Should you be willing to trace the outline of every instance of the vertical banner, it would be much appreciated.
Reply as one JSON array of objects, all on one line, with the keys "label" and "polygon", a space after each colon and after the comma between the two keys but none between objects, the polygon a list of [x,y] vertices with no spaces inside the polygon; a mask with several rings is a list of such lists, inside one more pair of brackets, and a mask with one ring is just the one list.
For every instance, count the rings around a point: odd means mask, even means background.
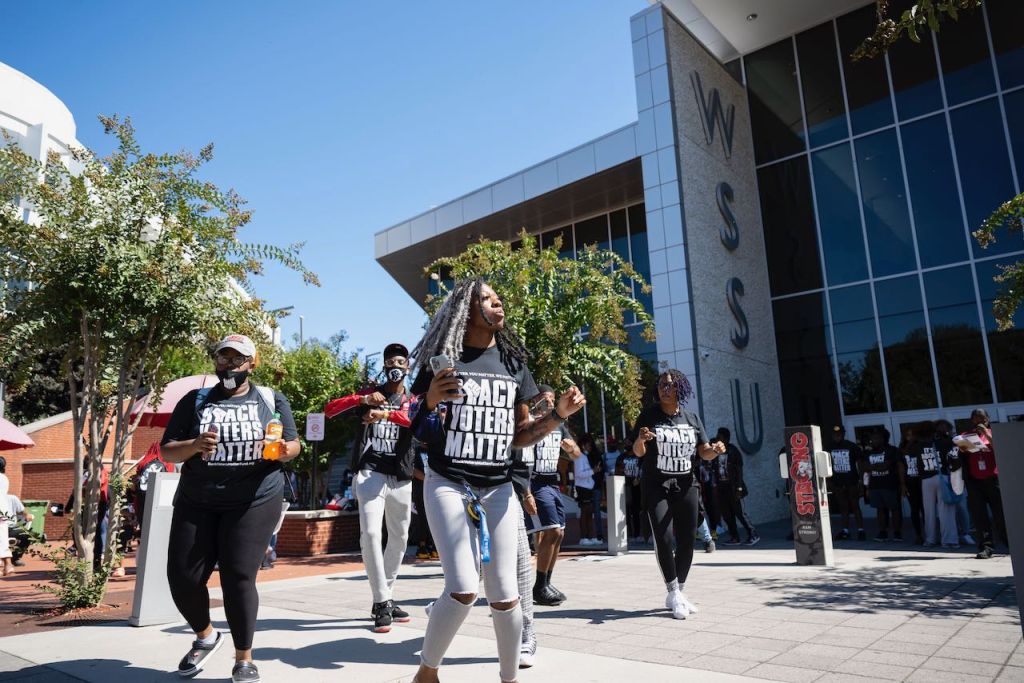
[{"label": "vertical banner", "polygon": [[828,464],[828,454],[822,451],[820,430],[818,426],[786,427],[786,465],[785,474],[789,482],[791,516],[797,565],[833,566],[834,562],[826,483],[826,479],[831,473]]},{"label": "vertical banner", "polygon": [[174,499],[181,473],[156,472],[150,478],[148,488],[142,534],[137,556],[136,580],[132,611],[129,621],[130,625],[138,627],[177,622],[181,617],[171,597],[167,576],[168,546]]},{"label": "vertical banner", "polygon": [[[992,423],[994,451],[997,463],[1000,494],[1009,539],[996,539],[997,543],[1006,540],[1010,541],[1011,564],[1016,584],[1017,596],[1024,596],[1024,497],[1018,494],[1024,486],[1024,422]],[[1018,599],[1018,607],[1021,617],[1021,627],[1024,634],[1024,600]]]}]

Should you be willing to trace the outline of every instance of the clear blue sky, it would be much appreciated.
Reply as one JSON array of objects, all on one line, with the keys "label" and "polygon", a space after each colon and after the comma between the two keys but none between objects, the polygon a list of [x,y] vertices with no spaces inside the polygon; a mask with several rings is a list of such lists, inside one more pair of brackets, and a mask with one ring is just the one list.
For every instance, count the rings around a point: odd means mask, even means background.
[{"label": "clear blue sky", "polygon": [[295,274],[272,269],[256,282],[257,293],[272,307],[295,305],[295,313],[282,325],[286,339],[298,332],[298,315],[305,315],[305,335],[326,338],[342,328],[351,335],[347,347],[375,351],[394,339],[413,345],[422,331],[423,311],[373,260],[373,233],[637,119],[628,17],[648,6],[647,0],[520,0],[509,2],[395,0],[389,3],[321,0],[316,2],[94,2],[60,1],[20,3],[0,47],[0,60],[40,82],[64,101],[76,118],[80,142],[103,153],[111,148],[95,115],[113,113],[132,116],[144,148],[151,151],[196,150],[209,141],[215,144],[215,159],[204,171],[207,178],[248,198],[255,220],[241,235],[248,241],[280,243],[306,241],[305,262],[321,276],[322,288],[305,287]]}]

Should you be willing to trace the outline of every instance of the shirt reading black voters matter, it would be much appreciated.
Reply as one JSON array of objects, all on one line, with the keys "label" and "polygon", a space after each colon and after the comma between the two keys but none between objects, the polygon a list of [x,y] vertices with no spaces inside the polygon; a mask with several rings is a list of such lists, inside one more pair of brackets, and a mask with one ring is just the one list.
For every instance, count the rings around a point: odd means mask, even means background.
[{"label": "shirt reading black voters matter", "polygon": [[859,478],[858,471],[858,464],[864,455],[861,448],[849,440],[844,440],[833,446],[830,451],[833,471],[832,482],[842,485],[850,485],[858,483]]},{"label": "shirt reading black voters matter", "polygon": [[645,455],[642,459],[642,480],[646,483],[660,484],[671,478],[679,479],[682,488],[696,485],[694,474],[699,458],[698,448],[709,441],[700,417],[689,411],[683,410],[673,416],[666,415],[658,404],[644,410],[638,418],[630,441],[635,442],[641,428],[646,427],[655,433],[655,438],[647,442]]},{"label": "shirt reading black voters matter", "polygon": [[[428,464],[432,471],[451,480],[481,487],[495,486],[509,481],[513,439],[516,425],[516,405],[534,397],[539,393],[533,378],[525,363],[501,353],[496,345],[485,349],[466,347],[459,359],[455,360],[455,372],[462,381],[463,396],[448,402],[442,433],[428,444]],[[418,396],[426,393],[434,375],[428,367],[418,374],[411,391]],[[418,411],[417,420],[423,419],[423,411]]]},{"label": "shirt reading black voters matter", "polygon": [[547,435],[533,447],[534,457],[532,481],[538,485],[558,485],[560,481],[558,470],[558,463],[560,458],[562,441],[572,437],[564,424]]},{"label": "shirt reading black voters matter", "polygon": [[160,444],[194,439],[214,425],[218,430],[217,449],[207,461],[196,455],[184,462],[174,504],[191,504],[219,508],[228,508],[263,502],[283,497],[283,481],[280,462],[263,459],[264,428],[278,412],[283,426],[282,441],[292,441],[298,436],[289,403],[283,395],[275,391],[273,408],[253,384],[245,395],[229,396],[218,384],[202,398],[197,389],[188,393],[176,404]]},{"label": "shirt reading black voters matter", "polygon": [[897,490],[899,481],[898,476],[899,463],[902,459],[900,452],[894,447],[886,445],[880,450],[869,449],[865,457],[865,462],[869,476],[869,490]]}]

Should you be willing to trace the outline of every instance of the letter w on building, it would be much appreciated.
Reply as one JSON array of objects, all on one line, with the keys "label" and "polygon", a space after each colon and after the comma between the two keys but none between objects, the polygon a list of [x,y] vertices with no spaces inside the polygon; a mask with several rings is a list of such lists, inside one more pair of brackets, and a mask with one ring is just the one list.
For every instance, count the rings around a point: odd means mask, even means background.
[{"label": "letter w on building", "polygon": [[700,75],[697,71],[692,71],[691,77],[707,142],[710,146],[714,142],[716,126],[718,128],[723,149],[726,158],[730,158],[733,138],[735,115],[735,106],[731,104],[723,108],[718,88],[711,88],[706,97]]}]

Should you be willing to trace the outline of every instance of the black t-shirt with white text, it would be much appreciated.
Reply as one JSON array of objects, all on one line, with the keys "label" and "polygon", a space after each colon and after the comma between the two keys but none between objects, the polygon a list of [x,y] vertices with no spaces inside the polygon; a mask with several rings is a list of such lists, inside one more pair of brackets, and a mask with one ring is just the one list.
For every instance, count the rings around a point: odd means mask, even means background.
[{"label": "black t-shirt with white text", "polygon": [[627,482],[632,482],[638,480],[641,475],[641,470],[642,464],[641,459],[632,453],[632,448],[630,452],[621,454],[617,459],[616,464],[616,469],[621,467]]},{"label": "black t-shirt with white text", "polygon": [[838,444],[834,444],[830,450],[833,474],[832,481],[842,485],[856,484],[859,480],[858,465],[864,455],[862,449],[854,443],[848,440],[843,440]]},{"label": "black t-shirt with white text", "polygon": [[[531,374],[525,363],[503,355],[496,345],[485,349],[466,347],[461,358],[455,361],[455,372],[461,380],[464,396],[447,402],[443,438],[428,445],[428,463],[432,471],[453,481],[480,487],[489,487],[508,482],[512,456],[511,446],[516,426],[516,405],[537,396],[538,390]],[[426,394],[433,376],[432,371],[426,366],[417,376],[411,392],[416,395]]]},{"label": "black t-shirt with white text", "polygon": [[264,428],[278,412],[283,426],[282,442],[297,439],[297,431],[288,400],[281,394],[274,391],[274,409],[270,407],[253,384],[245,395],[228,396],[218,383],[197,407],[197,389],[188,393],[176,404],[160,444],[194,439],[214,425],[218,428],[217,451],[207,460],[193,456],[183,464],[175,502],[218,508],[228,508],[263,502],[275,498],[279,500],[283,497],[283,481],[280,462],[263,459]]},{"label": "black t-shirt with white text", "polygon": [[[411,430],[389,420],[379,420],[364,427],[361,441],[359,462],[357,469],[366,469],[393,476],[399,474],[399,460],[411,463],[412,435]],[[387,400],[389,406],[400,406],[405,398],[405,393],[394,393]]]},{"label": "black t-shirt with white text", "polygon": [[564,424],[553,431],[532,447],[534,453],[533,474],[532,481],[539,485],[558,485],[560,481],[558,470],[558,465],[561,453],[561,444],[563,440],[572,438]]},{"label": "black t-shirt with white text", "polygon": [[865,466],[870,474],[869,481],[869,489],[876,490],[897,490],[899,481],[898,476],[898,468],[902,457],[898,449],[887,445],[880,450],[869,449],[865,457]]},{"label": "black t-shirt with white text", "polygon": [[682,410],[674,416],[667,416],[657,404],[646,408],[638,418],[630,441],[635,442],[642,427],[646,427],[655,433],[655,438],[647,442],[645,455],[642,459],[642,480],[647,484],[660,484],[671,477],[680,480],[680,487],[685,489],[695,485],[694,470],[698,459],[698,447],[709,442],[705,430],[699,417],[690,411]]}]

